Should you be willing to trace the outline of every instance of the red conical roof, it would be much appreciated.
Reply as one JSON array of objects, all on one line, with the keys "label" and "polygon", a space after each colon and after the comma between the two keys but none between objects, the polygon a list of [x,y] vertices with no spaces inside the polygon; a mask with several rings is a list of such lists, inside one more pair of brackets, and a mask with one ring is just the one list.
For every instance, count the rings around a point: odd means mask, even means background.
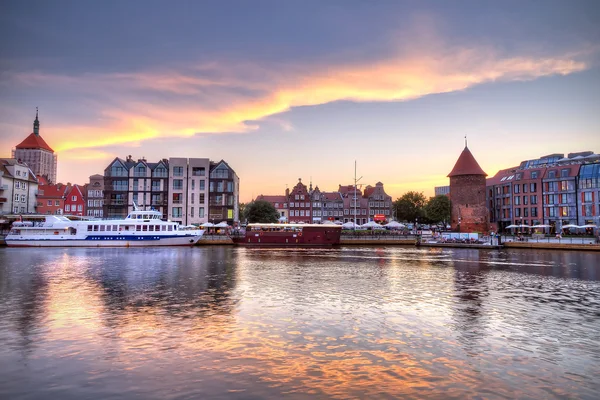
[{"label": "red conical roof", "polygon": [[26,139],[16,146],[17,149],[44,149],[49,151],[53,153],[54,152],[44,140],[40,135],[36,135],[35,133],[31,133]]},{"label": "red conical roof", "polygon": [[479,175],[488,176],[481,168],[466,145],[464,149],[459,157],[454,167],[448,176],[449,177],[463,175]]}]

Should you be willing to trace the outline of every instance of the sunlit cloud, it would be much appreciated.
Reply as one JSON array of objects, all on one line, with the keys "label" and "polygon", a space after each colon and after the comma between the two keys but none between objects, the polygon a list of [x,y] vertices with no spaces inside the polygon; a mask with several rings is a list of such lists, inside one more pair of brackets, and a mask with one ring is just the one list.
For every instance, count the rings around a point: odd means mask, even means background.
[{"label": "sunlit cloud", "polygon": [[66,152],[65,157],[78,157],[73,150],[126,144],[135,145],[150,139],[194,136],[198,134],[245,133],[258,129],[263,121],[272,121],[286,132],[294,128],[289,123],[273,116],[300,106],[315,106],[342,100],[361,102],[407,101],[429,95],[459,91],[487,82],[529,80],[552,75],[567,75],[584,70],[589,66],[572,55],[545,57],[508,57],[486,48],[450,49],[442,53],[437,50],[421,50],[367,63],[291,65],[230,64],[215,62],[186,68],[154,70],[131,74],[86,74],[77,76],[51,75],[40,73],[19,73],[12,81],[22,85],[49,85],[72,93],[73,99],[89,96],[96,106],[99,119],[87,126],[72,126],[67,123],[60,126],[47,127],[45,131],[57,152]]}]

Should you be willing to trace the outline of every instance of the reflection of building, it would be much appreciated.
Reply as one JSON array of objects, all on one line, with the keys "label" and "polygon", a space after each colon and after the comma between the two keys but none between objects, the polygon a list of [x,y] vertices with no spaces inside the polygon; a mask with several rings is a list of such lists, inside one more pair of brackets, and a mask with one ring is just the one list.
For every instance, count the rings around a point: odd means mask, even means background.
[{"label": "reflection of building", "polygon": [[7,158],[9,159],[0,159],[0,213],[5,214],[15,213],[14,214],[36,213],[38,185],[38,181],[35,175],[27,165],[15,159]]},{"label": "reflection of building", "polygon": [[218,223],[225,220],[230,226],[235,222],[239,221],[239,179],[236,173],[224,160],[217,162],[210,162],[209,199],[209,219],[211,223]]},{"label": "reflection of building", "polygon": [[209,178],[210,162],[208,158],[169,158],[169,210],[168,215],[170,220],[179,222],[185,225],[198,224],[208,222],[209,189],[208,180]]},{"label": "reflection of building", "polygon": [[41,136],[39,132],[40,124],[38,118],[37,109],[36,111],[36,118],[33,125],[33,132],[27,138],[17,145],[13,152],[12,157],[22,162],[27,164],[34,174],[38,176],[45,176],[50,183],[56,183],[57,157],[54,152]]},{"label": "reflection of building", "polygon": [[450,197],[452,204],[451,223],[452,229],[467,232],[489,232],[489,217],[486,205],[486,178],[487,174],[482,170],[465,143],[465,147],[458,159],[454,167],[448,176],[450,179]]}]

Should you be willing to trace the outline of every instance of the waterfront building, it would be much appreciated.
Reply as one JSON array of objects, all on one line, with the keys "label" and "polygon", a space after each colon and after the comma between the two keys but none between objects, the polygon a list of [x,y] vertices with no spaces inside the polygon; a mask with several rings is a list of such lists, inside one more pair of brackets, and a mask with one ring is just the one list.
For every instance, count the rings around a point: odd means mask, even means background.
[{"label": "waterfront building", "polygon": [[550,225],[551,232],[557,231],[561,231],[563,225],[577,224],[577,205],[576,186],[580,165],[575,163],[574,165],[556,165],[547,168],[544,178],[542,179],[543,191],[544,224]]},{"label": "waterfront building", "polygon": [[214,223],[218,223],[224,221],[231,225],[235,222],[239,221],[239,178],[233,169],[223,160],[216,162],[210,162],[209,191],[209,222]]},{"label": "waterfront building", "polygon": [[579,209],[581,212],[578,218],[577,224],[580,226],[587,225],[596,225],[596,227],[600,227],[600,162],[595,162],[587,165],[582,165],[579,171],[578,183],[579,192],[577,198],[581,201]]},{"label": "waterfront building", "polygon": [[124,160],[118,157],[113,160],[104,171],[104,200],[103,213],[106,218],[125,218],[134,208],[134,204],[143,209],[153,209],[161,212],[167,220],[168,205],[169,163],[166,159],[153,163],[149,163],[144,158],[134,161],[131,155]]},{"label": "waterfront building", "polygon": [[56,183],[57,175],[56,176],[57,166],[57,156],[49,145],[45,141],[40,134],[40,123],[38,117],[38,113],[36,108],[36,117],[33,124],[33,132],[13,149],[12,153],[12,157],[21,162],[26,163],[33,173],[37,176],[45,176],[50,183]]},{"label": "waterfront building", "polygon": [[390,219],[392,212],[392,198],[385,192],[383,183],[377,182],[374,188],[369,185],[365,188],[364,195],[368,202],[369,216],[370,220],[373,220],[377,222],[383,222]]},{"label": "waterfront building", "polygon": [[38,186],[38,179],[28,165],[23,162],[13,158],[4,158],[0,160],[0,214],[29,214],[36,213]]},{"label": "waterfront building", "polygon": [[465,147],[449,175],[450,181],[450,198],[452,203],[451,222],[451,229],[466,232],[480,232],[487,233],[489,230],[489,214],[486,202],[486,174],[479,165],[465,143]]},{"label": "waterfront building", "polygon": [[312,223],[311,200],[309,189],[302,182],[300,177],[297,184],[292,189],[288,196],[289,214],[289,223]]},{"label": "waterfront building", "polygon": [[96,174],[89,177],[89,183],[85,185],[85,191],[87,203],[86,206],[86,215],[90,217],[100,218],[104,217],[103,207],[104,203],[104,176],[102,175]]},{"label": "waterfront building", "polygon": [[85,209],[86,205],[84,193],[84,189],[80,185],[74,184],[67,184],[67,189],[65,193],[64,208],[65,215],[66,214],[78,216],[83,216],[87,214]]},{"label": "waterfront building", "polygon": [[340,192],[321,192],[317,185],[311,196],[312,200],[312,207],[313,223],[319,223],[325,221],[342,221],[344,216],[344,199]]},{"label": "waterfront building", "polygon": [[288,208],[287,199],[285,195],[259,195],[255,200],[260,200],[268,202],[272,204],[279,214],[279,222],[288,222]]},{"label": "waterfront building", "polygon": [[52,184],[44,177],[39,177],[38,180],[39,181],[36,212],[39,214],[50,215],[60,215],[64,214],[66,193],[68,189],[67,185],[60,183]]},{"label": "waterfront building", "polygon": [[209,182],[210,160],[206,158],[169,158],[169,176],[168,217],[171,220],[186,225],[194,224],[199,225],[208,221],[209,199]]},{"label": "waterfront building", "polygon": [[435,187],[434,190],[435,196],[442,195],[449,195],[450,191],[450,187],[448,184],[447,186],[443,186]]},{"label": "waterfront building", "polygon": [[551,154],[535,159],[523,161],[518,166],[502,170],[487,180],[486,198],[489,210],[492,229],[504,232],[509,225],[524,225],[531,226],[541,224],[550,226],[549,233],[559,232],[563,225],[571,224],[580,225],[598,224],[598,205],[597,189],[594,185],[595,170],[593,165],[598,163],[600,156],[590,151],[575,153],[570,153],[565,157],[562,153]]},{"label": "waterfront building", "polygon": [[354,185],[339,185],[338,191],[342,196],[344,200],[344,223],[349,222],[354,222],[359,225],[365,224],[369,221],[368,212],[368,199],[363,198],[362,190]]}]

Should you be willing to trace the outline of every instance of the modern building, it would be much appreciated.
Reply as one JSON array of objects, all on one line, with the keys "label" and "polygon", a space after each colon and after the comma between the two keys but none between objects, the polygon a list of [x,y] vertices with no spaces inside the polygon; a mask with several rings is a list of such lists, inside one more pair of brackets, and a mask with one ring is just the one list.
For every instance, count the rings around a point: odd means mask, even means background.
[{"label": "modern building", "polygon": [[57,156],[49,145],[45,141],[40,134],[40,124],[37,109],[36,111],[36,117],[33,124],[33,132],[13,149],[12,153],[12,157],[21,162],[27,164],[33,173],[37,176],[42,176],[46,177],[49,183],[56,183],[57,175]]},{"label": "modern building", "polygon": [[587,151],[578,153],[562,154],[552,154],[535,159],[523,161],[517,166],[499,171],[495,176],[487,179],[486,198],[490,215],[491,230],[506,231],[508,226],[523,226],[548,225],[550,233],[560,232],[564,225],[598,225],[598,171],[595,166],[600,160],[600,155]]},{"label": "modern building", "polygon": [[442,195],[449,195],[450,191],[450,187],[448,184],[447,186],[443,186],[435,187],[434,190],[435,196]]},{"label": "modern building", "polygon": [[85,190],[87,203],[86,210],[86,215],[90,217],[103,218],[104,216],[103,205],[104,207],[104,176],[102,175],[96,174],[89,177],[89,183],[85,185]]},{"label": "modern building", "polygon": [[581,202],[579,208],[580,212],[577,222],[578,226],[595,225],[600,228],[600,162],[595,162],[587,165],[582,165],[579,171],[578,182],[578,198]]},{"label": "modern building", "polygon": [[0,214],[32,214],[36,213],[37,204],[38,182],[36,175],[31,170],[28,165],[14,158],[5,158],[0,160]]},{"label": "modern building", "polygon": [[223,160],[216,162],[210,162],[209,197],[209,222],[214,223],[218,223],[224,221],[231,225],[239,221],[239,178],[233,169]]},{"label": "modern building", "polygon": [[489,232],[489,214],[486,202],[486,173],[481,169],[465,142],[465,147],[458,159],[454,167],[448,176],[450,179],[450,199],[452,203],[451,222],[451,226],[453,230],[465,232],[478,232],[485,233]]},{"label": "modern building", "polygon": [[207,158],[169,158],[169,182],[168,217],[170,220],[179,222],[184,225],[189,225],[193,224],[197,225],[208,222],[209,198],[209,182],[210,160]]},{"label": "modern building", "polygon": [[168,217],[169,162],[165,159],[151,164],[144,159],[133,160],[132,156],[128,156],[125,160],[116,157],[104,171],[104,200],[103,213],[105,218],[124,218],[136,206],[143,209],[153,209],[162,212],[164,219]]}]

